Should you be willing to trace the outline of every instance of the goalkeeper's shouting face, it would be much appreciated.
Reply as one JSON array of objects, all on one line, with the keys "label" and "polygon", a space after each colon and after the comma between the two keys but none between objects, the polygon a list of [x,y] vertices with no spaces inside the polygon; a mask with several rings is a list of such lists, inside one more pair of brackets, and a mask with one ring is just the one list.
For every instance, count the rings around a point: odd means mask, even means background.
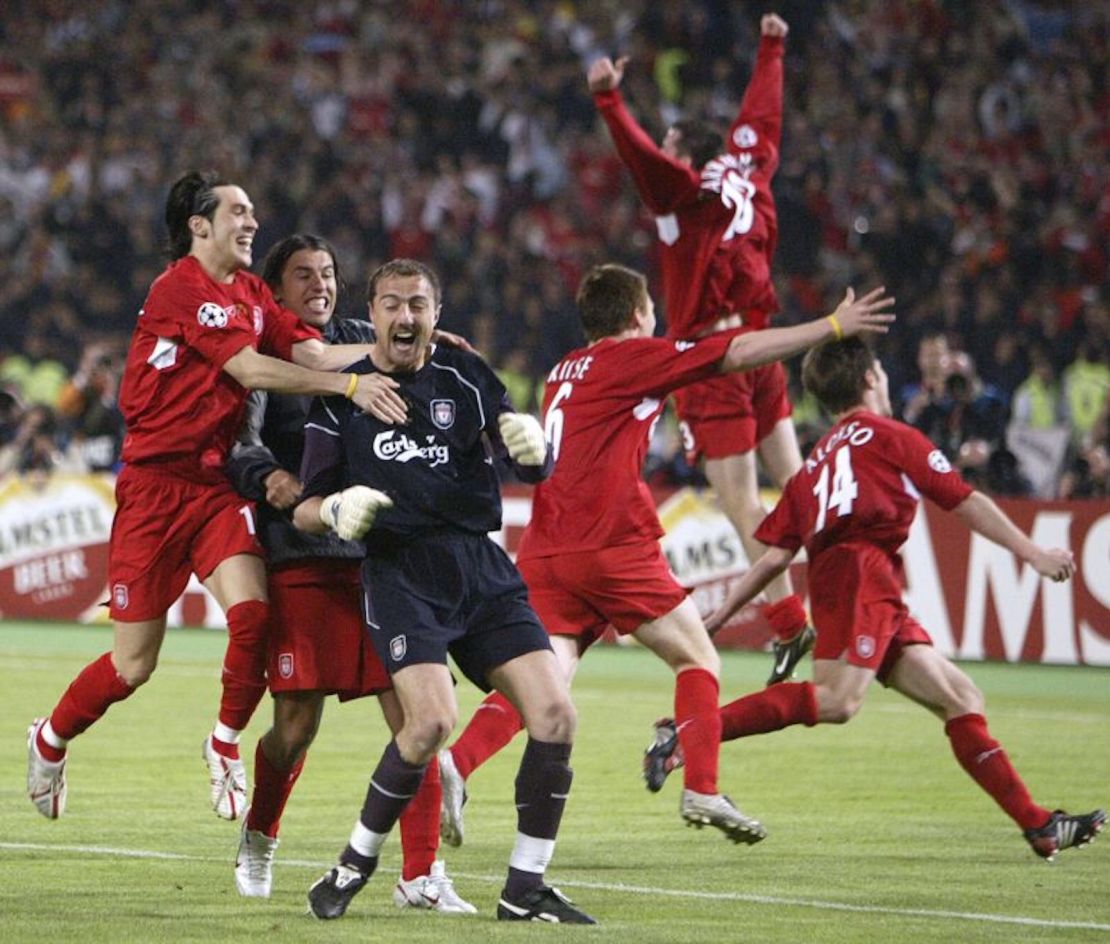
[{"label": "goalkeeper's shouting face", "polygon": [[424,365],[430,353],[432,334],[440,316],[440,292],[437,278],[432,270],[417,261],[401,259],[386,263],[371,276],[368,292],[369,314],[377,335],[371,359],[379,369],[388,372],[414,372]]}]

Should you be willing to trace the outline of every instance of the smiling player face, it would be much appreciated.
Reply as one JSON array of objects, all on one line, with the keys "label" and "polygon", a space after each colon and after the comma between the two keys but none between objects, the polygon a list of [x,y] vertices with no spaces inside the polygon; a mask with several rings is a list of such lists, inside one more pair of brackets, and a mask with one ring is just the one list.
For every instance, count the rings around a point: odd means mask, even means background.
[{"label": "smiling player face", "polygon": [[382,278],[376,287],[375,295],[369,306],[370,317],[377,335],[372,359],[379,369],[391,372],[400,371],[415,371],[424,365],[429,352],[432,333],[438,321],[440,308],[431,285],[423,275],[393,275]]},{"label": "smiling player face", "polygon": [[194,251],[200,258],[206,269],[218,280],[230,278],[237,270],[249,268],[252,262],[253,241],[258,229],[253,206],[244,190],[236,185],[224,185],[213,188],[219,202],[211,221],[200,215],[191,218],[190,224],[200,241],[194,240]]},{"label": "smiling player face", "polygon": [[322,328],[330,321],[335,309],[338,288],[335,263],[330,253],[324,250],[306,248],[295,251],[286,262],[281,275],[281,281],[275,296],[279,302],[291,310],[303,321],[318,328]]}]

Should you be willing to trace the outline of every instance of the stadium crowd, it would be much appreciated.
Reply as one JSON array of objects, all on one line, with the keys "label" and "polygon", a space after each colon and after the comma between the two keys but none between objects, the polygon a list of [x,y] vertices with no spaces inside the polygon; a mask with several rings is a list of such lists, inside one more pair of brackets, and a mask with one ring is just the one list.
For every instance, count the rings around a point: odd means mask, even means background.
[{"label": "stadium crowd", "polygon": [[[247,184],[259,214],[258,254],[294,230],[320,232],[334,244],[353,283],[341,308],[362,315],[362,274],[395,255],[425,259],[445,278],[444,327],[467,336],[497,366],[519,409],[535,410],[542,375],[580,339],[572,294],[584,270],[604,260],[651,268],[655,223],[641,208],[586,89],[586,67],[601,54],[631,56],[623,91],[643,124],[657,134],[679,115],[706,116],[725,128],[735,110],[757,47],[760,9],[721,0],[561,2],[410,0],[402,17],[391,3],[152,0],[10,3],[0,24],[0,436],[0,472],[27,468],[110,469],[117,463],[123,427],[114,400],[125,348],[146,288],[161,267],[162,208],[168,183],[188,167],[213,167]],[[774,183],[781,232],[775,270],[783,325],[830,311],[845,284],[884,285],[898,298],[899,324],[879,347],[902,416],[926,432],[977,485],[997,494],[1110,494],[1110,295],[1108,283],[1110,96],[1105,83],[1110,14],[1105,6],[1039,0],[795,2],[775,4],[789,23],[782,165]],[[1014,436],[1056,442],[1062,474],[1036,486],[1015,455]],[[658,482],[690,481],[674,437],[663,434],[651,467]],[[797,390],[796,413],[806,449],[823,426],[816,406]]]}]

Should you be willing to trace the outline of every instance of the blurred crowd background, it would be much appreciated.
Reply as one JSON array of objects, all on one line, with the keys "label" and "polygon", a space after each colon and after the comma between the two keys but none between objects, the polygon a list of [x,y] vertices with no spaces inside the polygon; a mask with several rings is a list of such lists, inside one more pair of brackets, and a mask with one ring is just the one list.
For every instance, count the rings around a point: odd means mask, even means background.
[{"label": "blurred crowd background", "polygon": [[[788,21],[783,158],[775,184],[781,240],[774,266],[784,325],[831,311],[846,286],[886,285],[898,298],[899,324],[880,346],[899,416],[920,427],[979,485],[999,495],[1106,496],[1110,488],[1108,246],[1110,231],[1110,96],[1107,86],[1110,5],[1056,0],[790,0],[764,4],[702,0],[416,0],[405,2],[293,0],[5,0],[0,36],[0,473],[30,469],[112,469],[123,430],[114,398],[129,334],[149,283],[164,265],[162,209],[169,183],[185,170],[214,168],[243,184],[258,208],[257,261],[278,238],[296,231],[315,231],[335,243],[348,284],[340,311],[362,317],[365,275],[389,256],[414,256],[435,264],[445,285],[443,327],[466,335],[501,372],[519,408],[533,409],[544,372],[580,339],[573,299],[578,278],[591,263],[616,260],[656,275],[654,222],[641,206],[586,92],[585,68],[598,55],[631,56],[623,91],[635,115],[657,137],[679,116],[709,117],[725,129],[735,115],[757,49],[759,14],[775,10]],[[658,484],[697,482],[698,472],[684,465],[676,436],[664,424],[653,447],[649,476]],[[826,422],[799,389],[794,404],[804,447]]]}]

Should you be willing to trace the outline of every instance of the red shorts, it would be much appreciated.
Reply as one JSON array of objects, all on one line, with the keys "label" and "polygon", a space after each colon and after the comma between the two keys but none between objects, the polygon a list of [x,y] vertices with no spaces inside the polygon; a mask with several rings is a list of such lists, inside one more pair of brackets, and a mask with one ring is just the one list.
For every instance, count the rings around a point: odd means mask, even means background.
[{"label": "red shorts", "polygon": [[933,645],[926,630],[910,615],[903,601],[901,577],[887,553],[869,545],[850,544],[841,546],[822,555],[816,567],[811,566],[808,574],[811,614],[818,632],[813,654],[814,659],[838,660],[843,656],[849,664],[871,669],[883,684],[905,647],[918,644]]},{"label": "red shorts", "polygon": [[184,591],[192,572],[203,581],[225,560],[238,554],[265,555],[255,533],[254,503],[239,496],[223,478],[202,484],[190,482],[179,475],[134,465],[123,468],[116,481],[116,508],[109,545],[110,616],[116,621],[135,622],[163,616]]},{"label": "red shorts", "polygon": [[630,634],[644,624],[669,613],[686,598],[687,592],[675,579],[658,542],[570,553],[518,561],[518,566],[528,588],[530,602],[549,634],[580,637],[584,649],[597,640],[611,624],[621,636]]},{"label": "red shorts", "polygon": [[688,460],[692,465],[700,457],[716,459],[751,451],[767,437],[780,420],[791,416],[792,408],[787,393],[786,373],[781,363],[776,362],[744,372],[720,374],[677,390],[674,395]]},{"label": "red shorts", "polygon": [[377,655],[362,620],[362,591],[358,560],[315,559],[282,565],[271,570],[268,578],[271,604],[271,630],[269,648],[268,677],[271,692],[314,691],[339,694],[341,700],[377,693],[392,688],[389,676]]}]

